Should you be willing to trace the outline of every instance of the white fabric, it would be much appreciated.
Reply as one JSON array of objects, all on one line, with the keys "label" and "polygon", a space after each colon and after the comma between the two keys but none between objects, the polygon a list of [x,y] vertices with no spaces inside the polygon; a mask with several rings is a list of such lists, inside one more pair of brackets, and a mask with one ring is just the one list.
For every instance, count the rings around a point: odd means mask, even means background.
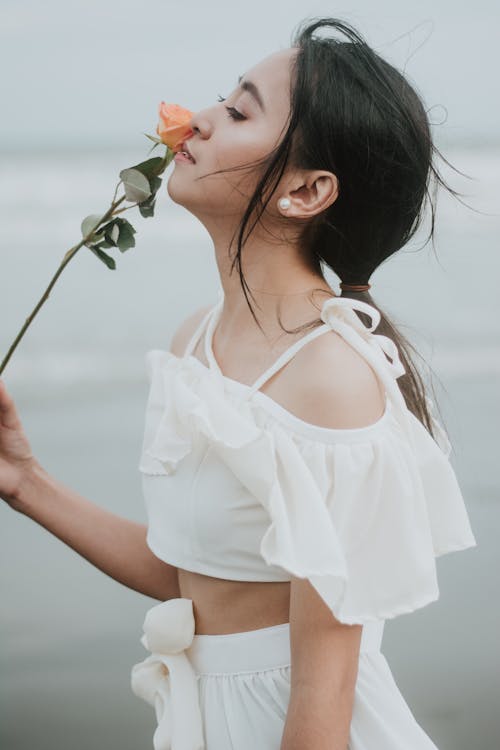
[{"label": "white fabric", "polygon": [[[345,624],[384,620],[422,607],[439,597],[435,560],[437,556],[476,545],[460,490],[448,458],[449,446],[439,428],[439,446],[405,405],[396,380],[404,371],[392,340],[375,334],[379,312],[369,305],[344,298],[332,298],[325,301],[321,314],[324,332],[335,331],[369,361],[387,390],[387,412],[373,425],[355,429],[327,429],[303,422],[258,390],[222,376],[213,357],[211,338],[218,316],[210,317],[206,350],[210,357],[211,368],[190,354],[182,358],[156,349],[147,354],[151,386],[147,405],[144,438],[140,463],[148,520],[148,543],[156,556],[179,567],[217,577],[238,580],[290,580],[291,575],[309,579],[336,617]],[[373,322],[366,328],[354,310],[368,314]],[[220,313],[222,297],[214,312]]]},{"label": "white fabric", "polygon": [[[437,750],[435,745],[415,720],[395,682],[380,647],[385,620],[426,605],[439,597],[435,560],[437,556],[476,545],[458,484],[448,459],[450,447],[441,425],[434,421],[437,443],[406,407],[396,380],[404,371],[392,340],[375,334],[379,313],[372,307],[349,299],[327,299],[320,314],[324,323],[287,350],[251,387],[223,376],[214,357],[211,342],[224,297],[218,303],[194,333],[184,358],[156,349],[147,353],[150,383],[140,464],[148,521],[147,543],[158,557],[181,568],[233,580],[290,580],[292,575],[309,579],[336,617],[344,623],[363,623],[362,637],[348,750]],[[155,708],[158,724],[153,740],[155,750],[279,750],[289,701],[291,668],[288,624],[224,636],[196,635],[191,600],[180,597],[157,605],[147,613],[141,642],[152,653],[132,670],[132,690]],[[301,420],[257,389],[307,342],[329,330],[338,333],[371,364],[384,386],[387,398],[385,414],[371,426],[346,430],[323,428]],[[208,367],[190,353],[206,323],[205,348]],[[366,327],[355,311],[367,314],[372,323]]]},{"label": "white fabric", "polygon": [[[162,670],[153,671],[149,664],[150,659],[161,667],[164,662],[160,654],[152,655],[135,668],[135,693],[155,706],[155,697],[160,724],[154,735],[154,750],[279,750],[289,703],[291,678],[290,635],[289,623],[227,635],[194,635],[188,646],[184,638],[182,656],[190,663],[191,675],[187,682],[176,679],[174,671]],[[416,721],[395,682],[384,655],[380,651],[384,622],[365,624],[363,628],[355,689],[348,750],[437,750],[436,746]],[[191,599],[174,599],[152,608],[147,614],[166,630],[176,627],[171,618],[174,613],[181,619],[191,612]],[[197,686],[196,696],[193,702],[192,679]]]},{"label": "white fabric", "polygon": [[143,626],[144,632],[140,642],[152,652],[144,661],[133,666],[131,676],[131,685],[133,692],[154,707],[158,724],[153,739],[154,750],[204,750],[203,729],[198,696],[197,677],[184,651],[192,644],[195,628],[195,623],[192,606],[192,600],[185,598],[175,598],[155,606],[147,612]]}]

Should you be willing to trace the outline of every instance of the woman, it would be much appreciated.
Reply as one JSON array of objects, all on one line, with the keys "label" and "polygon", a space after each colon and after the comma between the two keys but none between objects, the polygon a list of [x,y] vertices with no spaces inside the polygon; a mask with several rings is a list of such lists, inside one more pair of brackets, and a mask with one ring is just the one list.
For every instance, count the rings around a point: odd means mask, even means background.
[{"label": "woman", "polygon": [[[421,220],[431,174],[444,185],[432,162],[434,148],[423,103],[401,74],[377,55],[351,26],[335,19],[321,19],[299,29],[290,48],[272,54],[247,71],[230,95],[192,117],[191,133],[168,181],[169,196],[201,220],[212,238],[222,287],[217,304],[194,312],[176,331],[169,351],[153,350],[146,355],[151,382],[140,465],[149,522],[147,528],[100,509],[51,477],[33,455],[11,396],[0,386],[0,495],[16,510],[33,518],[117,581],[161,601],[146,614],[142,643],[151,653],[132,669],[132,690],[155,707],[158,724],[154,737],[155,750],[254,750],[429,750],[436,746],[417,723],[395,683],[380,647],[385,619],[418,609],[438,598],[435,557],[476,544],[448,456],[448,447],[402,337],[376,307],[368,292],[373,271],[412,237]],[[342,296],[336,296],[323,276],[327,267],[340,276]],[[348,41],[313,36],[321,26],[341,31]],[[259,308],[256,316],[247,289]]]}]

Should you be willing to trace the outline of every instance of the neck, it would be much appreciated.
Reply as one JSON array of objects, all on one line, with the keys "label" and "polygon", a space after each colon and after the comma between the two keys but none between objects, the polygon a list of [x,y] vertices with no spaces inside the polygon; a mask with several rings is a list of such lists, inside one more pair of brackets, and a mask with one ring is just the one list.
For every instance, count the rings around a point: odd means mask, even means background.
[{"label": "neck", "polygon": [[218,338],[232,340],[236,337],[259,339],[265,336],[268,340],[285,335],[280,324],[280,317],[284,327],[288,329],[297,327],[318,317],[322,302],[334,294],[322,275],[313,271],[304,264],[297,252],[293,252],[289,244],[259,244],[255,241],[247,243],[242,252],[242,270],[246,284],[247,295],[264,333],[259,328],[248,305],[237,268],[231,272],[231,263],[227,256],[227,246],[215,248],[224,298],[218,326]]},{"label": "neck", "polygon": [[231,270],[231,261],[235,257],[237,244],[237,228],[240,217],[198,214],[198,218],[202,222],[212,238],[224,298],[217,328],[218,341],[233,341],[262,342],[263,336],[269,340],[286,335],[280,326],[279,317],[286,328],[294,328],[319,317],[322,301],[335,294],[322,275],[308,262],[296,241],[283,229],[283,225],[275,226],[272,220],[268,220],[265,227],[261,222],[255,226],[243,247],[241,255],[241,268],[246,284],[246,291],[255,314],[265,334],[261,331],[254,319],[247,302],[238,270],[236,266]]}]

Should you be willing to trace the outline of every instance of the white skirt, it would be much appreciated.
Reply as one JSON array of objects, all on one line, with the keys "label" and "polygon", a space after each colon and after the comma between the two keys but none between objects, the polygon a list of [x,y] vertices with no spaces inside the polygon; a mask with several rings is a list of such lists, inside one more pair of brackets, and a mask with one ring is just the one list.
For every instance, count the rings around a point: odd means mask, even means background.
[{"label": "white skirt", "polygon": [[[132,687],[134,692],[155,707],[158,724],[153,740],[154,750],[279,750],[289,702],[291,672],[289,623],[249,631],[219,635],[193,635],[194,621],[190,621],[188,607],[178,631],[188,635],[182,643],[159,637],[161,622],[156,622],[157,632],[150,626],[141,642],[153,652],[145,661],[132,668]],[[384,621],[364,624],[361,643],[348,750],[437,750],[436,746],[416,721],[397,686],[385,657],[380,650]],[[172,603],[191,602],[187,599],[174,599],[148,612]]]}]

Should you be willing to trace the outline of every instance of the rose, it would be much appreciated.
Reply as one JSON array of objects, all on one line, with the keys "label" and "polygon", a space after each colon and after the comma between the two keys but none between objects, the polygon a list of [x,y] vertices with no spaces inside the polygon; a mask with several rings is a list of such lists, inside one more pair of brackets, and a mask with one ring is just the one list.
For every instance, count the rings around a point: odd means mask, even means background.
[{"label": "rose", "polygon": [[161,141],[175,152],[181,149],[183,141],[190,137],[194,133],[189,125],[193,113],[186,109],[176,104],[166,104],[163,100],[159,107],[159,121],[156,132],[160,137]]},{"label": "rose", "polygon": [[[164,157],[154,157],[128,168],[120,170],[120,181],[117,186],[110,206],[104,214],[92,214],[84,218],[81,224],[81,232],[83,239],[67,251],[59,267],[42,296],[17,335],[0,365],[0,375],[41,307],[48,298],[53,286],[66,266],[82,246],[86,246],[100,260],[110,269],[114,270],[116,266],[115,260],[104,250],[117,247],[122,253],[135,245],[135,229],[127,220],[117,215],[137,206],[144,219],[154,215],[156,195],[162,181],[160,176],[172,160],[176,151],[180,150],[183,141],[193,134],[189,124],[193,113],[177,104],[167,104],[163,100],[159,106],[159,120],[156,131],[160,138],[144,133],[147,137],[155,143],[150,152],[159,145],[167,146]],[[125,194],[117,199],[117,192],[121,183]],[[117,208],[125,201],[133,204],[119,209]]]}]

